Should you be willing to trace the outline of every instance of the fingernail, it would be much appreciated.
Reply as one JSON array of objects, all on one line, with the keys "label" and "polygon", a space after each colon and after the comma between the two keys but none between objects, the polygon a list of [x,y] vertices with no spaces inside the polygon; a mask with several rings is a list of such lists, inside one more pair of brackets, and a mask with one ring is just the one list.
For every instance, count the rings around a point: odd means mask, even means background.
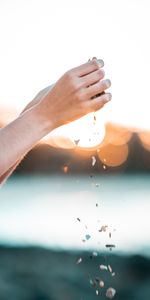
[{"label": "fingernail", "polygon": [[107,93],[106,96],[106,101],[109,102],[112,98],[112,94],[111,93]]},{"label": "fingernail", "polygon": [[101,59],[97,59],[98,64],[99,62],[100,67],[103,67],[104,65],[104,61]]},{"label": "fingernail", "polygon": [[105,82],[106,86],[109,87],[111,86],[111,81],[108,79],[106,79]]}]

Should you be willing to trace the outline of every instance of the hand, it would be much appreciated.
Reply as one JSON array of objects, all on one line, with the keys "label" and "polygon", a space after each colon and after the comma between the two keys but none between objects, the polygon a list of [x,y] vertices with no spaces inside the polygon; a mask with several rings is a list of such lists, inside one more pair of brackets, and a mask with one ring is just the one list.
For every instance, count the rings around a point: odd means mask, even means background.
[{"label": "hand", "polygon": [[100,68],[103,66],[103,62],[95,59],[91,61],[67,72],[57,81],[55,85],[49,87],[43,90],[26,106],[21,115],[5,127],[0,130],[0,137],[1,141],[0,148],[0,160],[1,163],[0,168],[0,182],[4,181],[12,172],[20,161],[37,142],[55,128],[79,118],[88,113],[99,109],[106,103],[111,100],[111,93],[102,93],[111,85],[110,80],[103,80],[104,76],[104,71]]},{"label": "hand", "polygon": [[40,103],[40,102],[45,95],[52,89],[54,85],[51,85],[47,87],[40,91],[31,102],[28,103],[26,107],[25,107],[21,113],[21,114],[24,113],[24,112],[32,107],[37,104]]},{"label": "hand", "polygon": [[[76,120],[84,115],[102,108],[105,104],[111,100],[111,93],[102,93],[111,86],[110,80],[102,80],[104,77],[104,71],[100,68],[103,66],[103,62],[95,59],[84,64],[65,73],[56,83],[46,94],[42,99],[39,104],[41,114],[47,121],[50,120],[53,129],[62,125],[69,122]],[[99,94],[101,94],[97,97],[94,97]]]}]

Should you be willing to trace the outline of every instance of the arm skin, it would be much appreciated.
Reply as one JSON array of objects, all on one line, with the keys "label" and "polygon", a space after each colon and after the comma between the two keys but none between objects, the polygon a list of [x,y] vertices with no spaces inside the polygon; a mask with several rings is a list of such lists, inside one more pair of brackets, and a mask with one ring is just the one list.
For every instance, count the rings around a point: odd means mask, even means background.
[{"label": "arm skin", "polygon": [[[21,113],[21,114],[27,110],[40,102],[41,98],[42,97],[48,92],[52,89],[53,85],[49,86],[38,93],[36,97],[27,105]],[[26,154],[24,154],[24,156],[18,160],[17,161],[14,165],[7,170],[0,178],[0,184],[4,184],[7,179],[13,172],[19,164]]]},{"label": "arm skin", "polygon": [[104,65],[102,61],[93,60],[67,72],[56,82],[56,84],[41,91],[34,100],[30,102],[18,118],[0,130],[0,182],[3,182],[13,171],[25,155],[35,146],[37,142],[51,131],[56,128],[67,123],[75,120],[90,112],[95,111],[103,107],[105,103],[111,100],[111,93],[106,93],[98,97],[93,99],[94,96],[101,93],[111,86],[110,80],[103,80],[104,76],[104,71],[100,68]]}]

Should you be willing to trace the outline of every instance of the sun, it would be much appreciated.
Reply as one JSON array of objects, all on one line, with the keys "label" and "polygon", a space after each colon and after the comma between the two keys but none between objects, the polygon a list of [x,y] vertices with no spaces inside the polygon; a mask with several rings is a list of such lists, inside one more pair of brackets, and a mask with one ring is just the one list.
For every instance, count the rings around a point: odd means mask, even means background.
[{"label": "sun", "polygon": [[101,115],[99,112],[94,112],[96,113],[91,113],[85,116],[78,120],[66,125],[64,125],[52,131],[46,138],[49,144],[55,147],[57,147],[67,149],[72,149],[78,147],[78,148],[91,149],[96,148],[103,140],[105,136],[105,125],[103,115],[101,111]]}]

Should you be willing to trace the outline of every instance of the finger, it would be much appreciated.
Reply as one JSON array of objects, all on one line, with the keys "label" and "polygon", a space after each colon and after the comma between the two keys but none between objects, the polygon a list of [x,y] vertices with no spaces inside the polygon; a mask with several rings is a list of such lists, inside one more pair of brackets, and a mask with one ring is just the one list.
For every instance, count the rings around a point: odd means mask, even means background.
[{"label": "finger", "polygon": [[80,66],[75,68],[72,70],[76,75],[80,77],[83,76],[84,76],[90,73],[95,71],[104,66],[104,64],[103,60],[94,60],[90,61]]},{"label": "finger", "polygon": [[100,109],[107,103],[111,100],[112,96],[110,93],[106,93],[92,100],[89,100],[88,104],[89,106],[89,110],[92,111],[96,111]]},{"label": "finger", "polygon": [[104,78],[105,72],[104,74],[104,70],[100,69],[98,70],[97,70],[89,74],[84,76],[83,79],[83,85],[84,87],[88,87],[93,84],[96,83],[103,78]]},{"label": "finger", "polygon": [[94,83],[91,87],[90,85],[86,90],[86,94],[88,94],[89,99],[90,99],[95,96],[99,94],[100,94],[111,86],[111,81],[108,79],[100,81],[95,84]]}]

